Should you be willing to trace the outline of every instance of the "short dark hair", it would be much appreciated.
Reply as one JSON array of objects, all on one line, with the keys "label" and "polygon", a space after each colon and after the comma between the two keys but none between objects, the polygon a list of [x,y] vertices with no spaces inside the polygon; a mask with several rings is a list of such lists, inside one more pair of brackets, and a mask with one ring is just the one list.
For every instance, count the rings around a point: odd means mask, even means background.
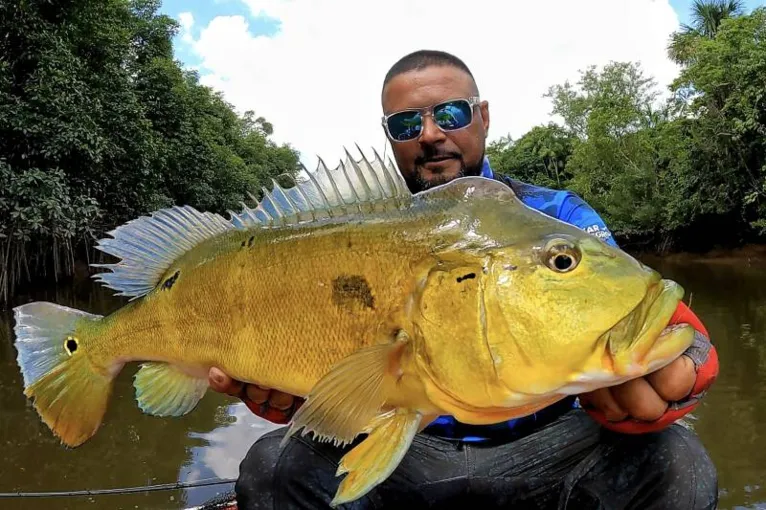
[{"label": "short dark hair", "polygon": [[398,60],[390,69],[384,79],[383,88],[395,77],[410,71],[423,69],[432,66],[451,66],[460,69],[469,75],[475,84],[475,80],[473,75],[467,65],[459,58],[447,52],[436,50],[427,50],[423,49],[411,53]]}]

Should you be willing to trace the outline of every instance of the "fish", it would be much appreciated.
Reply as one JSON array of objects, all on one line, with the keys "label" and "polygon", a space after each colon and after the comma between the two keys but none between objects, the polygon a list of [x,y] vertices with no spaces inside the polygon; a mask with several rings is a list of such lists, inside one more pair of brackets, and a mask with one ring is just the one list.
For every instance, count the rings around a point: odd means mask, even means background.
[{"label": "fish", "polygon": [[618,384],[665,367],[691,345],[694,333],[690,324],[667,325],[684,293],[683,287],[592,234],[526,206],[509,186],[489,178],[464,176],[413,195],[390,160],[385,164],[376,151],[370,160],[360,150],[361,159],[347,152],[333,170],[320,158],[315,172],[302,167],[290,187],[272,181],[259,200],[226,217],[185,205],[165,208],[116,227],[96,247],[120,261],[95,265],[94,279],[129,300],[115,312],[102,316],[48,302],[32,302],[14,308],[17,361],[23,376],[24,392],[43,421],[66,448],[76,448],[95,435],[104,418],[116,376],[131,362],[140,364],[133,381],[137,404],[144,413],[162,418],[189,414],[208,391],[207,370],[214,365],[236,379],[306,398],[292,419],[281,445],[298,433],[343,446],[363,438],[341,458],[336,475],[342,478],[331,506],[356,500],[389,478],[418,434],[438,416],[449,415],[466,424],[491,424],[530,414],[568,396]]}]

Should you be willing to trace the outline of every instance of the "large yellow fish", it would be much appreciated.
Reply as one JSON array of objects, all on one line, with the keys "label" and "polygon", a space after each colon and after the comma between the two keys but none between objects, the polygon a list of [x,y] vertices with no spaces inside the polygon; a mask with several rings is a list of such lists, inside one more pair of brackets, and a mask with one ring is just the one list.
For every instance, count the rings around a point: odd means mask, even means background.
[{"label": "large yellow fish", "polygon": [[343,445],[363,433],[368,436],[342,459],[338,474],[347,473],[332,504],[356,500],[385,479],[396,468],[415,435],[438,415],[450,415],[468,424],[491,424],[528,414],[569,395],[619,383],[663,367],[692,343],[691,326],[666,327],[684,291],[621,251],[576,228],[525,206],[504,183],[479,177],[465,177],[413,196],[395,169],[378,158],[355,160],[347,154],[346,162],[331,171],[324,165],[287,190],[275,185],[256,207],[226,218],[187,207],[170,208],[119,226],[99,248],[122,259],[97,278],[133,300],[106,318],[42,301],[15,308],[18,359],[27,395],[47,425],[67,446],[78,446],[95,434],[105,413],[114,378],[129,361],[144,361],[135,378],[136,398],[142,411],[157,416],[181,416],[191,411],[206,392],[208,367],[216,366],[237,379],[309,398],[294,418],[288,437],[300,429]]}]

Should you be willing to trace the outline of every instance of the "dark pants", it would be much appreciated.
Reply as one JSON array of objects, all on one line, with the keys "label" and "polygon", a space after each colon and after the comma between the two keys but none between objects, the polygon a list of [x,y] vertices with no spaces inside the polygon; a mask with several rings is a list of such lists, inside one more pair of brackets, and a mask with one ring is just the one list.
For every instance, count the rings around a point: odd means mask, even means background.
[{"label": "dark pants", "polygon": [[[675,424],[661,432],[643,435],[625,435],[610,432],[602,428],[581,410],[576,409],[531,434],[508,443],[485,446],[442,439],[424,434],[416,436],[407,454],[391,476],[361,499],[339,507],[344,509],[448,507],[534,509],[605,509],[678,510],[715,509],[717,504],[717,476],[715,468],[698,438],[684,427]],[[262,437],[254,444],[241,464],[236,490],[239,510],[301,508],[328,508],[342,477],[335,477],[338,460],[354,445],[341,449],[303,437],[293,436],[280,453],[279,444],[286,429],[279,429]]]}]

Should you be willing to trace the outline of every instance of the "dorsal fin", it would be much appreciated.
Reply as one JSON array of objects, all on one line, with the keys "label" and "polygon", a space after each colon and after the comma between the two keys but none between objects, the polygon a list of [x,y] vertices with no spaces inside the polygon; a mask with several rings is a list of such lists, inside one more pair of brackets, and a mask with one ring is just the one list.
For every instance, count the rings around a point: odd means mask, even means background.
[{"label": "dorsal fin", "polygon": [[111,271],[94,275],[95,279],[107,287],[118,291],[117,295],[129,296],[134,299],[144,295],[155,288],[174,261],[203,241],[232,229],[265,228],[291,225],[325,218],[401,207],[409,203],[412,196],[403,180],[391,163],[387,167],[376,152],[373,162],[368,161],[360,149],[362,159],[355,161],[346,150],[346,160],[330,171],[321,159],[317,171],[311,174],[304,167],[294,186],[285,189],[272,179],[272,191],[265,190],[260,203],[251,196],[257,206],[253,209],[244,204],[241,213],[231,213],[231,221],[213,213],[202,213],[188,206],[160,210],[147,217],[139,217],[108,233],[114,238],[101,239],[95,248],[123,260],[114,264],[91,264]]},{"label": "dorsal fin", "polygon": [[357,146],[362,157],[357,161],[345,150],[346,159],[331,171],[320,157],[316,171],[310,173],[303,165],[292,187],[284,188],[272,179],[272,191],[264,190],[260,202],[254,200],[256,206],[252,208],[244,204],[240,213],[230,212],[232,224],[240,230],[255,227],[275,227],[356,213],[363,213],[400,207],[409,202],[412,196],[403,179],[391,162],[387,166],[375,150],[373,161],[368,160]]},{"label": "dorsal fin", "polygon": [[200,212],[189,206],[175,207],[155,211],[150,217],[140,217],[116,228],[108,234],[114,238],[101,239],[95,248],[123,260],[114,264],[91,264],[92,267],[110,268],[111,272],[94,274],[94,279],[101,282],[107,287],[118,291],[117,295],[129,296],[134,299],[147,293],[155,287],[176,259],[203,241],[235,228],[227,219],[217,214],[206,212]]}]

